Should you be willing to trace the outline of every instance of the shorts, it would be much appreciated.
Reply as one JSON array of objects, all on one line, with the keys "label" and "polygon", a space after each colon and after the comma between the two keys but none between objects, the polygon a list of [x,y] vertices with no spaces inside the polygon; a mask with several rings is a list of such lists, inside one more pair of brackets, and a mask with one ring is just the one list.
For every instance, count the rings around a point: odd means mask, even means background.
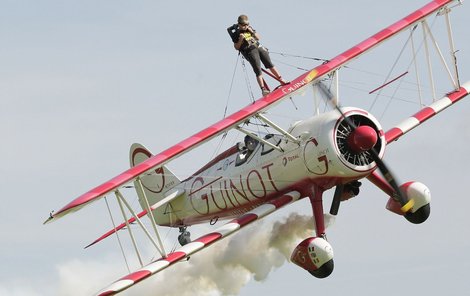
[{"label": "shorts", "polygon": [[268,50],[262,46],[261,46],[251,49],[242,51],[242,55],[244,56],[246,60],[248,60],[252,67],[256,75],[256,76],[260,76],[262,74],[261,65],[261,61],[267,69],[274,67],[274,66],[271,61]]}]

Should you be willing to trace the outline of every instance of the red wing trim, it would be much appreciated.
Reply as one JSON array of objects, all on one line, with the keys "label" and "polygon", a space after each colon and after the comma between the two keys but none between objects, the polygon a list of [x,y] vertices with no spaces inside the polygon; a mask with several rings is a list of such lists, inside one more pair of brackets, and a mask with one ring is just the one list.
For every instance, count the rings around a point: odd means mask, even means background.
[{"label": "red wing trim", "polygon": [[100,292],[97,296],[114,295],[128,288],[152,275],[161,271],[177,262],[190,256],[216,242],[226,237],[247,225],[266,216],[283,207],[299,199],[301,194],[297,192],[291,192],[276,199],[260,206],[237,219],[231,221],[220,227],[215,231],[203,236],[171,253],[165,258],[161,258],[122,278],[112,284]]},{"label": "red wing trim", "polygon": [[186,254],[185,252],[177,251],[176,252],[168,254],[167,258],[165,258],[165,260],[171,263],[177,262],[178,261],[182,259],[186,256]]},{"label": "red wing trim", "polygon": [[222,234],[218,233],[212,233],[205,235],[197,239],[196,241],[199,242],[203,243],[205,245],[209,245],[220,239],[222,236]]},{"label": "red wing trim", "polygon": [[142,270],[130,274],[122,278],[122,280],[128,280],[132,281],[136,283],[151,275],[152,274],[148,271],[146,270]]},{"label": "red wing trim", "polygon": [[262,111],[268,107],[288,96],[307,85],[311,82],[331,72],[389,38],[434,12],[452,1],[453,0],[434,0],[415,12],[388,27],[329,61],[329,62],[319,66],[295,79],[289,84],[281,87],[237,112],[207,128],[160,153],[150,158],[138,165],[126,171],[103,184],[80,196],[52,215],[45,223],[80,209],[91,202],[95,201],[144,173],[173,159],[185,152],[192,150],[204,142],[219,135],[225,131],[230,129],[257,113]]},{"label": "red wing trim", "polygon": [[470,91],[470,82],[467,82],[458,90],[451,93],[446,96],[435,102],[429,106],[422,109],[414,115],[405,120],[385,133],[385,137],[387,144],[397,140],[402,136],[416,127],[439,113],[468,95]]}]

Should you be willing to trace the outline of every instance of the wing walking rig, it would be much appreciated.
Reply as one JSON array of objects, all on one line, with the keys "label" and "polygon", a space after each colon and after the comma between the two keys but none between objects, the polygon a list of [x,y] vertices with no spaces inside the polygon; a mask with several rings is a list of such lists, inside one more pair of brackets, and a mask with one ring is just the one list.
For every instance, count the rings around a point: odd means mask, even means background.
[{"label": "wing walking rig", "polygon": [[[154,155],[141,145],[135,144],[131,147],[130,158],[131,168],[73,200],[48,218],[44,223],[49,223],[78,210],[110,194],[115,194],[125,221],[93,242],[90,246],[126,227],[135,245],[130,223],[137,222],[151,242],[162,256],[145,266],[138,252],[141,268],[120,279],[101,291],[98,295],[113,295],[122,291],[177,262],[188,258],[197,252],[281,208],[306,197],[310,200],[315,224],[315,236],[307,238],[298,244],[290,260],[316,277],[327,277],[333,270],[333,250],[326,238],[326,225],[323,207],[323,191],[336,187],[329,215],[336,216],[341,202],[358,194],[361,179],[366,178],[381,189],[390,197],[386,207],[391,211],[403,216],[412,223],[423,223],[430,214],[430,191],[423,183],[409,182],[398,186],[395,178],[383,161],[385,147],[422,123],[468,95],[470,91],[470,82],[460,85],[456,63],[451,71],[446,65],[452,89],[448,94],[386,132],[382,128],[379,122],[367,111],[356,108],[343,108],[339,106],[337,97],[326,88],[322,81],[330,77],[337,77],[336,72],[347,64],[393,36],[418,25],[433,38],[426,20],[430,15],[437,14],[446,18],[448,27],[451,54],[455,53],[448,13],[461,2],[446,0],[435,0],[323,64],[292,80],[290,84],[281,86],[266,96],[162,152]],[[335,109],[294,124],[287,131],[265,116],[264,112],[283,100],[305,90],[309,86],[316,88],[324,95]],[[235,146],[222,153],[186,180],[179,180],[166,166],[169,162],[229,130],[238,130],[246,135],[244,144]],[[182,247],[170,253],[165,251],[157,226],[179,227],[181,232],[179,239]],[[185,229],[190,225],[212,221],[222,218],[231,220],[216,230],[191,241]],[[130,183],[134,183],[143,211],[136,214],[119,190]],[[246,130],[242,125],[252,118],[256,118],[278,133],[263,137]],[[156,236],[156,240],[139,219],[145,216],[149,218]],[[129,219],[126,214],[126,210],[133,216]]]}]

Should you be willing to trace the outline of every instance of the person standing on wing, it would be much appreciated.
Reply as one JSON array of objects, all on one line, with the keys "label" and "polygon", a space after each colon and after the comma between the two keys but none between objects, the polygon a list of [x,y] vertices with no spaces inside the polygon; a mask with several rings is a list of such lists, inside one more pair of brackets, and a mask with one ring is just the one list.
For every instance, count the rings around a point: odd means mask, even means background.
[{"label": "person standing on wing", "polygon": [[240,51],[245,58],[251,65],[256,75],[257,81],[262,91],[263,96],[267,95],[269,92],[265,87],[261,67],[261,62],[283,85],[290,83],[283,79],[271,61],[268,50],[259,43],[260,35],[250,26],[248,18],[245,14],[238,17],[238,22],[227,29],[234,43],[235,49]]}]

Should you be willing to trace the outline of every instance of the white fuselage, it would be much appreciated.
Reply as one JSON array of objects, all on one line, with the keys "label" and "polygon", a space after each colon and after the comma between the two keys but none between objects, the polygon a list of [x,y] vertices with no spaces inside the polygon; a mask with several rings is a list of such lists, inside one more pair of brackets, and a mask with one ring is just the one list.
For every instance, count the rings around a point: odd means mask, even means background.
[{"label": "white fuselage", "polygon": [[[375,169],[375,163],[365,164],[351,164],[342,156],[336,140],[338,132],[338,127],[342,119],[338,112],[332,111],[296,123],[287,131],[300,141],[298,142],[289,141],[283,136],[274,136],[268,140],[283,150],[281,152],[260,142],[250,154],[246,154],[233,147],[220,155],[198,172],[172,189],[184,189],[184,194],[170,203],[165,210],[155,216],[158,224],[163,225],[189,225],[215,219],[237,217],[274,198],[287,191],[296,190],[305,196],[306,189],[313,184],[320,186],[324,191],[338,184],[361,178],[367,175]],[[374,124],[383,144],[383,133],[377,121],[365,111],[356,109],[344,109],[346,116],[357,115],[365,117]],[[382,158],[385,144],[381,146],[379,154]]]}]

